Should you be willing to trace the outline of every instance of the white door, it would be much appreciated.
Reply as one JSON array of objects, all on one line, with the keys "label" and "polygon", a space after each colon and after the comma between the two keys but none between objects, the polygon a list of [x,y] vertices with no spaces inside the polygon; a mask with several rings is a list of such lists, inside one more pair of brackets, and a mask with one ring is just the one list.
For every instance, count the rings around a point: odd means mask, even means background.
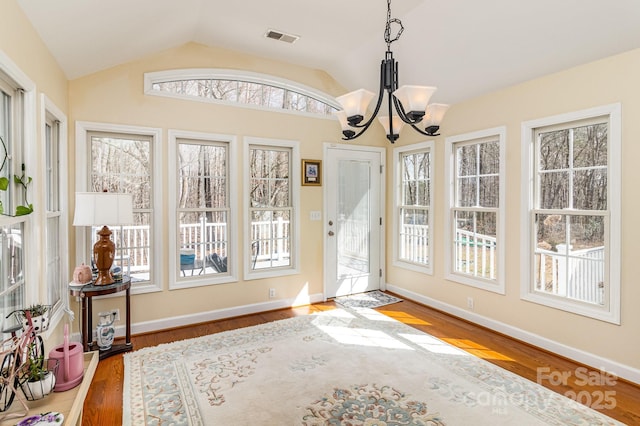
[{"label": "white door", "polygon": [[381,284],[382,223],[381,192],[384,150],[368,147],[347,147],[332,145],[325,147],[325,233],[325,297],[329,298],[379,289]]}]

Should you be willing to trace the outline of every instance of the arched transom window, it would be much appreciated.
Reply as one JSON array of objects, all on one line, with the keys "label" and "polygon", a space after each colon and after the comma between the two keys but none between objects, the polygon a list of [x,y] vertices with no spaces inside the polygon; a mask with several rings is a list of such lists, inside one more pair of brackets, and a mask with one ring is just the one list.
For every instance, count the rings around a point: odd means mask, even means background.
[{"label": "arched transom window", "polygon": [[332,112],[340,109],[334,98],[324,93],[298,83],[268,75],[243,71],[223,69],[184,69],[146,73],[144,84],[145,94],[195,100],[199,101],[229,104],[244,107],[273,109],[291,112],[324,116],[330,116]]}]

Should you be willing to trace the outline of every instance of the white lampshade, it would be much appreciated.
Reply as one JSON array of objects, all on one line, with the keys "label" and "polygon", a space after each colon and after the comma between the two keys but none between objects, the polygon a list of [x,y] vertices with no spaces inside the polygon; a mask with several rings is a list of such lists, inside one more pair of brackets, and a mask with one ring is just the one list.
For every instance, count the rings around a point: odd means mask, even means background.
[{"label": "white lampshade", "polygon": [[403,85],[403,86],[394,91],[392,95],[396,96],[401,103],[405,112],[420,112],[425,111],[431,97],[438,88],[431,86],[425,86]]},{"label": "white lampshade", "polygon": [[449,105],[443,104],[434,104],[436,103],[428,105],[426,109],[425,116],[423,122],[425,127],[434,126],[439,126],[443,119],[443,118],[449,107]]},{"label": "white lampshade", "polygon": [[126,225],[133,224],[133,204],[131,194],[100,192],[76,193],[75,210],[73,225],[78,226]]},{"label": "white lampshade", "polygon": [[[399,135],[405,123],[402,120],[399,116],[392,116],[392,120],[394,135]],[[386,135],[390,135],[389,122],[389,116],[379,116],[378,119],[384,128]]]},{"label": "white lampshade", "polygon": [[340,124],[343,131],[346,130],[352,130],[351,126],[348,123],[347,119],[347,115],[344,111],[340,110],[342,111],[336,111],[332,113],[338,120]]},{"label": "white lampshade", "polygon": [[369,104],[375,95],[375,94],[364,89],[359,89],[336,98],[336,101],[340,103],[347,117],[352,117],[358,115],[360,115],[364,117]]}]

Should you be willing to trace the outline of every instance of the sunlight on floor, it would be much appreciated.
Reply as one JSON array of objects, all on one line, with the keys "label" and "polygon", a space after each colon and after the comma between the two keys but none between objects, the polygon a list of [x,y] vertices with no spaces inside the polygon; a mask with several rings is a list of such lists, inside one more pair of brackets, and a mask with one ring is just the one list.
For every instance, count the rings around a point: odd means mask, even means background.
[{"label": "sunlight on floor", "polygon": [[449,355],[470,356],[470,354],[447,343],[446,343],[439,339],[427,334],[400,334],[400,336],[429,351],[429,352]]},{"label": "sunlight on floor", "polygon": [[428,322],[407,313],[402,311],[380,310],[377,311],[385,315],[398,321],[406,324],[421,325],[433,325]]},{"label": "sunlight on floor", "polygon": [[470,340],[466,339],[443,338],[441,339],[473,355],[483,359],[489,359],[505,361],[515,361],[507,356],[492,350],[484,346]]},{"label": "sunlight on floor", "polygon": [[392,336],[381,331],[366,329],[358,329],[346,327],[332,326],[323,326],[321,325],[317,327],[342,344],[351,345],[356,345],[376,347],[413,350],[412,348],[396,339]]}]

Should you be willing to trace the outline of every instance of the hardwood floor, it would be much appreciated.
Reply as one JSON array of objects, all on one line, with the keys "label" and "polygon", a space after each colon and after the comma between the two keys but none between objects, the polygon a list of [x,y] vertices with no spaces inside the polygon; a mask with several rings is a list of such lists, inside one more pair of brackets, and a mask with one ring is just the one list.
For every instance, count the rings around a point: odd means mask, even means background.
[{"label": "hardwood floor", "polygon": [[[382,307],[377,310],[393,318],[430,334],[484,359],[562,394],[575,395],[582,402],[589,402],[607,407],[597,410],[629,425],[640,425],[640,387],[609,376],[603,376],[597,371],[587,371],[584,366],[435,310],[413,302],[406,300],[400,303]],[[84,406],[83,426],[109,426],[122,424],[122,400],[124,369],[122,354],[100,361]],[[263,323],[336,308],[333,302],[273,311],[146,334],[133,336],[132,341],[136,349]],[[558,375],[572,373],[566,383],[561,380],[554,380]]]}]

